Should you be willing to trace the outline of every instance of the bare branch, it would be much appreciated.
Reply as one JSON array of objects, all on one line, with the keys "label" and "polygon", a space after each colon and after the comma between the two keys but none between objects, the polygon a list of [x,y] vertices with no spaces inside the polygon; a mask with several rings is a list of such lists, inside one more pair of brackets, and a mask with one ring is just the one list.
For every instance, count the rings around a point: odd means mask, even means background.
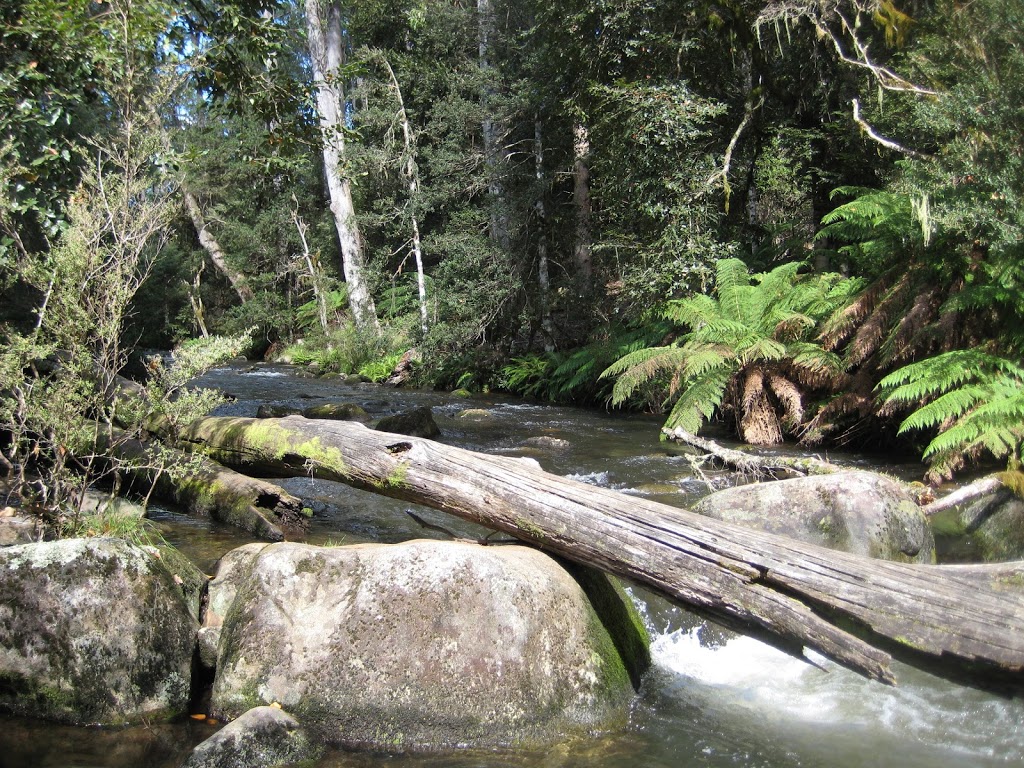
[{"label": "bare branch", "polygon": [[906,147],[877,133],[875,129],[863,119],[860,113],[859,99],[852,99],[853,117],[854,121],[864,132],[869,138],[887,148],[905,155],[919,159],[930,159],[929,155],[917,151]]}]

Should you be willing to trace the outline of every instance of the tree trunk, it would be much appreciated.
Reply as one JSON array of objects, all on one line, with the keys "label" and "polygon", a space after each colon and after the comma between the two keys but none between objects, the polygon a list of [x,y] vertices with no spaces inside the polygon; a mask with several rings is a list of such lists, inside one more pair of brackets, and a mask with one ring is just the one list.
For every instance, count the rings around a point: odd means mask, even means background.
[{"label": "tree trunk", "polygon": [[322,281],[322,277],[310,251],[306,235],[308,226],[298,212],[298,201],[293,193],[292,198],[294,206],[291,212],[292,219],[300,239],[304,259],[310,278],[314,298],[318,311],[318,315],[322,330],[326,335],[329,330],[328,311],[327,301]]},{"label": "tree trunk", "polygon": [[694,435],[678,427],[673,429],[663,429],[663,434],[670,440],[699,451],[703,456],[696,461],[712,460],[725,467],[746,475],[758,478],[778,479],[784,477],[828,474],[845,471],[843,467],[811,457],[799,458],[780,456],[760,456],[737,450],[724,448],[714,441]]},{"label": "tree trunk", "polygon": [[545,352],[554,352],[554,328],[552,319],[550,295],[551,291],[548,256],[547,225],[547,213],[545,203],[547,186],[543,163],[542,123],[538,117],[535,121],[535,172],[538,185],[535,207],[538,219],[538,238],[537,242],[538,272],[541,312],[541,326],[543,331]]},{"label": "tree trunk", "polygon": [[1024,578],[1024,562],[993,568],[908,565],[864,558],[818,547],[551,475],[510,458],[483,455],[419,438],[374,431],[356,423],[307,420],[300,417],[264,420],[220,417],[200,419],[187,428],[182,438],[223,462],[251,473],[316,475],[439,509],[511,534],[551,552],[641,582],[733,628],[761,636],[797,656],[807,646],[871,678],[893,683],[890,654],[949,677],[1010,691],[1024,690],[1024,606],[1017,587]]},{"label": "tree trunk", "polygon": [[302,513],[302,501],[274,484],[238,473],[200,454],[188,454],[155,442],[146,443],[119,435],[104,445],[111,456],[127,462],[134,491],[148,497],[151,491],[155,491],[157,497],[173,503],[194,515],[208,517],[238,527],[266,540],[283,541],[285,531],[297,531],[308,527],[308,520]]},{"label": "tree trunk", "polygon": [[244,275],[231,267],[228,263],[224,253],[216,239],[209,230],[198,201],[188,188],[182,187],[185,204],[201,245],[218,271],[227,279],[243,305],[253,299],[253,293]]},{"label": "tree trunk", "polygon": [[349,304],[356,326],[361,330],[378,331],[379,325],[376,310],[367,282],[363,246],[355,215],[351,185],[342,168],[344,156],[345,104],[341,70],[344,59],[340,1],[336,0],[306,0],[307,38],[317,91],[317,100],[323,144],[324,163],[333,214],[341,248],[343,271],[348,289]]},{"label": "tree trunk", "polygon": [[492,54],[495,31],[495,17],[491,0],[477,0],[479,63],[484,82],[482,100],[484,116],[481,124],[485,165],[488,175],[488,188],[491,206],[490,219],[490,240],[504,251],[510,248],[509,219],[502,176],[504,159],[502,149],[505,131],[503,121],[495,115],[494,90],[490,80],[493,76]]},{"label": "tree trunk", "polygon": [[580,121],[574,125],[574,171],[575,236],[574,257],[577,272],[584,284],[589,287],[592,277],[592,205],[590,195],[590,175],[588,162],[590,152],[589,133],[585,125]]},{"label": "tree trunk", "polygon": [[417,272],[417,283],[421,324],[421,330],[425,338],[429,329],[428,308],[420,232],[417,217],[417,206],[419,195],[419,183],[418,170],[415,158],[415,137],[409,120],[400,86],[392,67],[382,53],[378,53],[379,58],[389,75],[391,86],[399,106],[399,118],[403,132],[405,156],[405,166],[404,170],[408,184],[411,227],[411,245]]}]

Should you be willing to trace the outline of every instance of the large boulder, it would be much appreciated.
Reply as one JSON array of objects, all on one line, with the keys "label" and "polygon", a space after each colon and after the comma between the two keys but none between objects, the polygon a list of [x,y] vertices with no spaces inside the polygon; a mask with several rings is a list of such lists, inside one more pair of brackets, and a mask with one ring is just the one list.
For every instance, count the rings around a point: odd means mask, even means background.
[{"label": "large boulder", "polygon": [[250,710],[198,745],[180,768],[272,768],[314,759],[318,752],[296,720],[281,709],[267,706]]},{"label": "large boulder", "polygon": [[875,473],[854,471],[738,486],[713,493],[696,504],[693,511],[718,519],[734,522],[829,548],[876,558],[905,562],[932,563],[935,558],[934,538],[925,516],[908,490],[895,480]]},{"label": "large boulder", "polygon": [[0,549],[0,711],[76,724],[95,723],[114,724],[175,716],[187,710],[191,684],[191,668],[197,625],[183,591],[183,579],[168,569],[159,550],[114,539],[94,538],[37,543]]},{"label": "large boulder", "polygon": [[[395,545],[374,544],[329,548],[287,543],[265,546],[252,560],[248,551],[230,564],[237,577],[224,582],[236,595],[223,616],[211,710],[216,717],[233,718],[255,706],[278,702],[321,738],[332,743],[392,749],[543,744],[572,732],[607,726],[622,719],[634,691],[627,662],[617,649],[630,647],[612,637],[577,582],[552,559],[536,550],[517,546],[485,547],[468,543],[419,540]],[[620,621],[619,631],[638,633],[636,622]]]}]

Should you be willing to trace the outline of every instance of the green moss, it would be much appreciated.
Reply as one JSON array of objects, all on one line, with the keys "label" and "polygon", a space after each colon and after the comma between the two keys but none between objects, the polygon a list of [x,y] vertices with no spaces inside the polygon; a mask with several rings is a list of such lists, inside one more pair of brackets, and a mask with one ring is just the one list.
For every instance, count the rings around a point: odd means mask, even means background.
[{"label": "green moss", "polygon": [[527,519],[518,516],[515,520],[515,525],[525,533],[539,542],[541,542],[546,538],[544,530]]},{"label": "green moss", "polygon": [[[599,650],[604,667],[608,669],[608,677],[602,682],[613,690],[630,685],[635,689],[639,688],[641,677],[651,665],[650,638],[642,617],[618,580],[597,569],[563,561],[562,564],[574,578],[587,596],[600,627],[592,627],[592,636],[601,639],[602,646]],[[604,645],[605,640],[612,645]]]}]

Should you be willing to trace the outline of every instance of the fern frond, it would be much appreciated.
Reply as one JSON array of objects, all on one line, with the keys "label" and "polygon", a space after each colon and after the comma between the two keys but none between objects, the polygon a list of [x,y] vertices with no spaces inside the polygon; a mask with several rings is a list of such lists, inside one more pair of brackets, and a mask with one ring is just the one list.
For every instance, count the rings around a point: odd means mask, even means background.
[{"label": "fern frond", "polygon": [[627,401],[637,388],[653,380],[659,372],[676,369],[682,365],[685,353],[678,347],[671,346],[645,349],[630,354],[615,363],[603,372],[601,377],[617,377],[612,392],[611,401],[613,405],[619,405]]},{"label": "fern frond", "polygon": [[718,302],[722,309],[722,314],[733,319],[739,319],[744,315],[741,293],[742,289],[750,287],[750,278],[746,264],[741,260],[733,258],[719,260],[716,265],[716,281],[715,290],[718,297]]},{"label": "fern frond", "polygon": [[978,404],[988,392],[987,386],[962,386],[946,393],[918,409],[910,416],[903,421],[899,429],[899,434],[916,429],[925,429],[939,426],[963,415]]},{"label": "fern frond", "polygon": [[705,375],[689,383],[676,402],[665,423],[666,428],[681,427],[687,431],[697,433],[705,420],[709,419],[722,404],[727,385],[732,375],[732,371],[725,369],[712,369]]}]

